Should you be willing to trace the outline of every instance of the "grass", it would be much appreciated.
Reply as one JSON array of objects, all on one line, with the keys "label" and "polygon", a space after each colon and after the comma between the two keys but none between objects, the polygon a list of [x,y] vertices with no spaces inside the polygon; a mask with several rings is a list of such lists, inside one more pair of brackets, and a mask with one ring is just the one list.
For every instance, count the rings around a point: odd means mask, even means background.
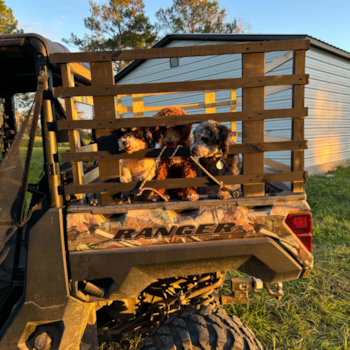
[{"label": "grass", "polygon": [[[315,267],[307,279],[288,282],[284,284],[285,297],[279,301],[267,296],[265,292],[252,293],[248,305],[231,306],[226,307],[227,313],[236,315],[253,330],[266,349],[290,350],[350,350],[350,168],[340,168],[325,175],[312,176],[305,186],[311,211],[313,215],[313,252],[315,259]],[[33,153],[32,167],[30,175],[30,182],[35,182],[40,175],[43,165],[43,158],[41,146],[38,142]],[[142,343],[141,338],[136,338],[119,344],[100,344],[100,350],[127,349],[138,349]],[[229,272],[228,277],[237,277],[245,275],[237,272]],[[67,147],[60,147],[59,152],[66,151]]]},{"label": "grass", "polygon": [[[29,183],[35,183],[39,180],[44,168],[44,155],[43,150],[42,137],[36,137],[35,139],[33,151],[29,176]],[[58,150],[58,154],[60,154],[65,151],[69,150],[69,145],[65,143],[61,143],[63,144],[59,144]]]},{"label": "grass", "polygon": [[[44,157],[42,141],[42,137],[36,137],[33,150],[30,169],[29,178],[29,183],[33,183],[33,184],[37,183],[41,176],[43,172],[44,168]],[[58,155],[65,151],[70,150],[68,144],[62,144],[58,149]],[[27,193],[26,198],[26,212],[29,207],[32,194]]]},{"label": "grass", "polygon": [[[230,306],[225,309],[230,314],[236,314],[246,324],[250,327],[267,349],[284,349],[331,350],[350,349],[350,182],[350,168],[341,167],[323,176],[312,176],[305,186],[311,211],[313,215],[313,254],[315,258],[315,266],[308,279],[289,282],[284,283],[285,296],[280,302],[269,297],[263,292],[253,294],[248,305],[240,306]],[[231,271],[230,276],[242,276],[243,274]]]}]

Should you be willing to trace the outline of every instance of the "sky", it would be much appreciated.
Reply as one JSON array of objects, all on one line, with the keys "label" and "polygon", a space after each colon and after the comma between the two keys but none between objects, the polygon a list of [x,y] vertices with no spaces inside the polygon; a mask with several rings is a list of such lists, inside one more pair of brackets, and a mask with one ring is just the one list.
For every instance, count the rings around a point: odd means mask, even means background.
[{"label": "sky", "polygon": [[[350,52],[350,0],[271,0],[219,0],[219,5],[226,8],[230,19],[240,16],[252,25],[251,33],[258,34],[307,34],[340,48]],[[89,0],[5,0],[6,5],[12,8],[14,15],[19,22],[19,26],[27,33],[38,33],[53,41],[62,42],[62,38],[69,38],[72,32],[80,37],[89,32],[85,29],[83,19],[89,15]],[[171,5],[172,0],[144,0],[146,14],[152,22],[156,22],[155,13],[160,7],[164,8]],[[103,4],[107,0],[97,0],[98,4]],[[67,47],[72,51],[77,51],[74,47]]]}]

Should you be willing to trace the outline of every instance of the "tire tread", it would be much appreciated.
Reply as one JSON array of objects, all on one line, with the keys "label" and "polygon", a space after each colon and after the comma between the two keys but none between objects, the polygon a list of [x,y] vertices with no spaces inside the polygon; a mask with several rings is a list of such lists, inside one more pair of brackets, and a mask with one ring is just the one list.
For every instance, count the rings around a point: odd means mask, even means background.
[{"label": "tire tread", "polygon": [[263,346],[250,329],[241,322],[237,316],[228,316],[223,308],[216,309],[210,305],[198,309],[190,308],[183,311],[177,311],[168,318],[164,319],[150,334],[146,339],[141,350],[263,350]]}]

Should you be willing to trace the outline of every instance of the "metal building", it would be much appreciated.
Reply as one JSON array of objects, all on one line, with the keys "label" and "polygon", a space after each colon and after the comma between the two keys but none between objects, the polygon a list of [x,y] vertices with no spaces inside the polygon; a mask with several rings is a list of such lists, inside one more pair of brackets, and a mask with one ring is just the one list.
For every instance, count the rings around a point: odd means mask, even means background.
[{"label": "metal building", "polygon": [[[305,91],[305,106],[309,108],[309,115],[305,121],[305,137],[309,142],[309,148],[305,153],[305,167],[311,174],[327,171],[337,166],[350,164],[350,53],[307,35],[263,35],[241,34],[173,34],[165,37],[154,46],[157,47],[177,47],[193,45],[205,45],[268,40],[311,39],[311,48],[306,55],[306,73],[310,75],[310,82]],[[241,54],[234,55],[213,56],[135,61],[130,64],[116,76],[116,84],[132,84],[228,78],[237,78],[242,76],[242,67]],[[163,106],[180,105],[190,113],[204,113],[204,108],[212,112],[240,111],[242,91],[239,89],[233,93],[229,91],[222,91],[203,93],[171,94],[154,96],[150,95],[127,97],[119,97],[119,111],[125,118],[132,113],[150,116]],[[292,74],[293,62],[291,52],[266,52],[266,75]],[[265,109],[290,108],[292,99],[291,85],[265,88]],[[291,140],[291,119],[266,120],[265,125],[265,141]],[[265,164],[276,171],[289,171],[291,151],[265,153]],[[241,125],[237,122],[236,130],[237,142],[241,142]]]}]

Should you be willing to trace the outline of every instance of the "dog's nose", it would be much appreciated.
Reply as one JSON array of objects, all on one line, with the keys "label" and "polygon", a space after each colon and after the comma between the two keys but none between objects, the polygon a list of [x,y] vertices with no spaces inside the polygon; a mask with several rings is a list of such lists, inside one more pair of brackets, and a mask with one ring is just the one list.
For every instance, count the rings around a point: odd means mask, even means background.
[{"label": "dog's nose", "polygon": [[191,149],[191,153],[192,155],[196,155],[197,154],[197,150],[198,149],[195,148]]},{"label": "dog's nose", "polygon": [[174,143],[174,141],[169,141],[167,142],[169,146],[172,146]]},{"label": "dog's nose", "polygon": [[123,145],[126,146],[127,146],[128,143],[125,141],[123,141]]}]

